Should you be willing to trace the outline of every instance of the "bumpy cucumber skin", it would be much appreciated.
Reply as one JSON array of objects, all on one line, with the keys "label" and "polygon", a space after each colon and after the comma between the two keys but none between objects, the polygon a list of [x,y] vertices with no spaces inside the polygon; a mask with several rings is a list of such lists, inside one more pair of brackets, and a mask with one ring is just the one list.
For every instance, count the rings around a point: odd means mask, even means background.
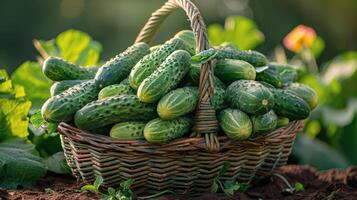
[{"label": "bumpy cucumber skin", "polygon": [[110,137],[112,137],[119,140],[138,140],[145,139],[143,133],[144,128],[146,124],[145,122],[139,121],[129,121],[127,122],[123,122],[116,124],[111,128],[110,133]]},{"label": "bumpy cucumber skin", "polygon": [[186,47],[185,51],[186,50],[192,55],[196,54],[195,53],[196,47],[196,43],[194,35],[192,31],[190,30],[183,30],[179,32],[173,37],[178,38],[182,39],[185,43]]},{"label": "bumpy cucumber skin", "polygon": [[252,126],[253,124],[253,130],[254,134],[256,134],[268,132],[274,130],[277,126],[278,117],[277,116],[273,110],[269,111],[269,112],[262,115],[257,115],[251,116]]},{"label": "bumpy cucumber skin", "polygon": [[75,122],[76,126],[82,129],[89,130],[120,122],[130,121],[132,120],[145,121],[153,119],[157,116],[156,109],[155,105],[140,102],[138,98],[134,95],[120,95],[116,96],[110,97],[100,100],[94,101],[86,105],[76,112],[75,118]]},{"label": "bumpy cucumber skin", "polygon": [[221,129],[223,130],[228,137],[234,140],[243,140],[249,138],[252,133],[252,124],[250,119],[248,115],[241,111],[237,109],[233,109],[227,108],[229,109],[222,110],[219,115],[218,118]]},{"label": "bumpy cucumber skin", "polygon": [[290,121],[289,118],[283,117],[278,116],[277,127],[278,128],[283,127],[289,124]]},{"label": "bumpy cucumber skin", "polygon": [[160,117],[160,118],[168,120],[177,118],[193,111],[196,107],[198,100],[198,88],[194,87],[183,87],[185,88],[181,88],[174,90],[171,91],[163,97],[160,100],[157,107],[157,111]]},{"label": "bumpy cucumber skin", "polygon": [[286,88],[288,90],[301,98],[306,101],[309,105],[311,110],[313,110],[318,105],[319,99],[318,101],[318,96],[317,94],[313,89],[306,85],[298,83],[294,83],[292,84]]},{"label": "bumpy cucumber skin", "polygon": [[[226,85],[218,78],[215,75],[214,78],[214,88],[215,90],[213,98],[211,100],[211,105],[217,110],[221,110],[227,107],[225,100]],[[193,85],[198,86],[199,82],[200,70],[200,65],[194,64],[192,64],[188,75],[189,77],[189,79],[192,84]]]},{"label": "bumpy cucumber skin", "polygon": [[160,66],[157,70],[148,77],[141,83],[137,92],[137,95],[142,102],[151,103],[157,101],[167,93],[176,87],[188,72],[190,68],[190,56],[188,52],[183,50],[176,50],[168,57],[166,59]]},{"label": "bumpy cucumber skin", "polygon": [[165,120],[158,118],[154,119],[147,123],[144,129],[144,136],[146,140],[150,143],[160,144],[169,142],[170,141],[174,139],[182,137],[185,134],[189,132],[192,124],[192,120],[188,118],[184,117],[181,117],[176,119],[170,120]]},{"label": "bumpy cucumber skin", "polygon": [[268,61],[266,57],[261,53],[256,51],[250,50],[238,50],[228,47],[220,47],[217,49],[217,53],[216,58],[219,59],[232,59],[241,60],[245,61],[249,63],[255,67],[258,67],[267,65]]},{"label": "bumpy cucumber skin", "polygon": [[136,91],[128,85],[122,84],[113,84],[115,85],[111,85],[107,86],[100,90],[99,95],[98,93],[98,97],[99,101],[101,99],[107,98],[113,96],[125,94],[129,94],[134,95],[136,94]]},{"label": "bumpy cucumber skin", "polygon": [[247,62],[241,60],[225,59],[221,59],[223,60],[218,60],[215,67],[214,72],[215,75],[226,84],[230,84],[235,81],[238,80],[244,79],[245,80],[254,80],[256,77],[256,73],[255,69],[252,65]]},{"label": "bumpy cucumber skin", "polygon": [[184,41],[178,38],[174,38],[166,42],[157,49],[142,58],[133,68],[130,73],[129,78],[129,82],[132,88],[136,89],[137,90],[141,83],[157,69],[165,60],[170,54],[176,50],[183,49],[185,49],[185,45]]},{"label": "bumpy cucumber skin", "polygon": [[271,89],[272,92],[274,96],[275,101],[274,108],[273,108],[276,114],[280,116],[289,118],[291,120],[297,120],[304,119],[308,117],[310,113],[310,106],[301,98],[294,94],[288,90],[280,89]]},{"label": "bumpy cucumber skin", "polygon": [[102,88],[111,85],[119,83],[126,78],[129,74],[134,65],[142,58],[150,52],[149,47],[146,43],[140,42],[142,43],[137,43],[131,46],[121,53],[114,58],[108,61],[101,67],[99,69],[95,76],[95,80],[101,89]]},{"label": "bumpy cucumber skin", "polygon": [[86,82],[76,85],[66,90],[60,94],[52,97],[46,101],[42,107],[41,112],[44,119],[49,122],[67,122],[72,120],[77,110],[78,110],[88,103],[96,99],[99,91],[98,87],[94,81],[91,80]]},{"label": "bumpy cucumber skin", "polygon": [[295,69],[288,65],[284,65],[280,64],[270,63],[267,69],[259,73],[257,73],[256,80],[266,82],[272,85],[277,88],[280,88],[285,87],[289,85],[295,81],[297,77],[297,73]]},{"label": "bumpy cucumber skin", "polygon": [[50,91],[51,96],[53,96],[57,95],[70,88],[78,84],[88,81],[89,80],[64,80],[62,81],[56,82],[51,86]]},{"label": "bumpy cucumber skin", "polygon": [[274,105],[274,98],[272,94],[268,88],[258,82],[250,80],[239,80],[234,82],[227,88],[226,93],[226,100],[232,109],[233,108],[239,109],[247,113],[252,114],[258,115],[266,113],[272,109]]},{"label": "bumpy cucumber skin", "polygon": [[48,57],[43,64],[42,70],[45,75],[50,79],[54,81],[73,80],[82,80],[91,79],[95,76],[96,72],[99,69],[96,67],[82,67],[75,64],[70,63],[61,58],[57,57]]}]

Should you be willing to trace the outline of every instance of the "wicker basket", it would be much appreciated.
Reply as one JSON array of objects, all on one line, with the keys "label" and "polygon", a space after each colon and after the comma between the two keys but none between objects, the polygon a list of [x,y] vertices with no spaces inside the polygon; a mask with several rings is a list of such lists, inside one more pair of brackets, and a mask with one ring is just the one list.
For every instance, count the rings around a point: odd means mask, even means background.
[{"label": "wicker basket", "polygon": [[[214,93],[213,86],[213,65],[209,62],[201,65],[201,73],[199,86],[200,94],[199,102],[195,117],[195,133],[194,137],[179,139],[164,145],[153,145],[143,141],[120,141],[106,136],[87,133],[63,122],[57,128],[61,135],[62,144],[67,162],[75,176],[85,182],[93,182],[96,175],[103,176],[105,186],[118,186],[123,180],[134,179],[133,190],[137,193],[156,193],[168,189],[180,194],[194,192],[209,192],[213,180],[222,166],[226,163],[230,164],[229,170],[221,179],[226,180],[237,180],[242,183],[249,183],[268,176],[275,168],[285,164],[290,153],[296,135],[303,127],[302,121],[294,121],[284,128],[280,128],[270,133],[249,140],[237,142],[231,140],[225,136],[217,136],[218,124],[215,111],[209,103]],[[161,8],[154,12],[137,37],[136,42],[150,42],[160,25],[169,14],[178,8],[183,8],[190,20],[192,29],[195,35],[197,47],[196,52],[200,52],[209,48],[205,26],[202,16],[194,4],[188,0],[169,0]]]}]

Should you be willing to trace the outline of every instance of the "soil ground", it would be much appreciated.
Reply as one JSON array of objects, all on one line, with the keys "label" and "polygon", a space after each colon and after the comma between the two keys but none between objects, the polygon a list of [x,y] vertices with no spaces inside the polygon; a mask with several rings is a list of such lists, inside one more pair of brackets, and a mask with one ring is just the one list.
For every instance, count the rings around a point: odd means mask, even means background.
[{"label": "soil ground", "polygon": [[[287,187],[283,180],[274,176],[259,183],[244,193],[237,193],[231,197],[215,194],[211,194],[207,193],[197,197],[179,196],[168,195],[157,198],[161,200],[185,200],[189,199],[194,200],[227,200],[240,199],[244,200],[255,199],[285,199],[289,200],[306,199],[324,199],[328,200],[337,199],[344,199],[348,200],[357,199],[357,167],[351,167],[345,170],[340,170],[334,169],[322,172],[319,172],[312,168],[307,166],[287,165],[277,170],[277,172],[287,178],[290,183],[301,182],[304,186],[305,190],[294,194],[287,194],[282,191]],[[57,176],[52,174],[38,181],[37,186],[15,190],[0,190],[0,199],[29,200],[33,199],[40,200],[84,200],[99,199],[99,196],[88,192],[82,192],[78,190],[81,186],[75,179],[69,176]]]}]

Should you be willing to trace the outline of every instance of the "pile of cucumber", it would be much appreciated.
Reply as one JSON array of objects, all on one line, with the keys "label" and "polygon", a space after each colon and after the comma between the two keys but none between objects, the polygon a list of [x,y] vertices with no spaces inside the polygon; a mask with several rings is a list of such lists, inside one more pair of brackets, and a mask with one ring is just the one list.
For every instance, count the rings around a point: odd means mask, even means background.
[{"label": "pile of cucumber", "polygon": [[[49,78],[55,82],[51,88],[51,98],[46,101],[42,108],[41,112],[44,119],[49,122],[64,122],[71,123],[79,128],[95,134],[106,134],[120,140],[145,140],[151,143],[161,144],[184,136],[193,131],[193,116],[198,104],[199,93],[198,86],[200,74],[200,65],[195,54],[195,41],[192,31],[185,30],[178,33],[164,44],[151,47],[145,43],[136,43],[104,64],[100,67],[84,67],[73,64],[59,58],[53,57],[47,58],[43,65],[43,73]],[[295,83],[297,73],[293,66],[269,63],[264,55],[255,51],[242,51],[229,44],[223,44],[207,52],[202,52],[215,63],[214,76],[215,92],[211,100],[211,104],[216,111],[220,124],[221,134],[225,133],[229,137],[234,140],[243,140],[253,136],[265,133],[286,125],[292,120],[298,120],[307,118],[312,110],[317,106],[318,100],[316,93],[306,85]]]}]

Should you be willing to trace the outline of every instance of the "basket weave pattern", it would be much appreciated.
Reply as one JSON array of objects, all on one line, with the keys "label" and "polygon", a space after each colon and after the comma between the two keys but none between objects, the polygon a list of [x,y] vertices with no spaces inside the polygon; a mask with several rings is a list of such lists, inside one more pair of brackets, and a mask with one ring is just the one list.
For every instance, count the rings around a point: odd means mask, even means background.
[{"label": "basket weave pattern", "polygon": [[[209,103],[214,93],[213,70],[212,62],[202,64],[199,86],[200,95],[195,117],[195,137],[179,139],[163,145],[156,145],[150,144],[145,141],[121,141],[105,136],[88,133],[63,122],[58,127],[61,136],[61,140],[67,162],[75,176],[85,182],[93,182],[96,175],[103,176],[104,186],[118,186],[123,180],[134,179],[133,188],[137,194],[144,193],[155,193],[169,189],[177,193],[204,192],[209,191],[213,180],[223,165],[229,163],[230,167],[227,173],[223,175],[222,180],[237,180],[241,183],[249,183],[268,176],[275,168],[285,164],[290,153],[297,133],[303,129],[303,121],[293,121],[286,127],[277,129],[267,134],[244,141],[234,141],[225,136],[217,136],[218,124],[215,111]],[[161,8],[154,12],[137,37],[136,42],[150,42],[161,24],[168,15],[176,9],[181,8],[186,12],[196,39],[196,52],[200,52],[209,48],[205,25],[202,17],[195,5],[190,0],[169,0]]]}]

